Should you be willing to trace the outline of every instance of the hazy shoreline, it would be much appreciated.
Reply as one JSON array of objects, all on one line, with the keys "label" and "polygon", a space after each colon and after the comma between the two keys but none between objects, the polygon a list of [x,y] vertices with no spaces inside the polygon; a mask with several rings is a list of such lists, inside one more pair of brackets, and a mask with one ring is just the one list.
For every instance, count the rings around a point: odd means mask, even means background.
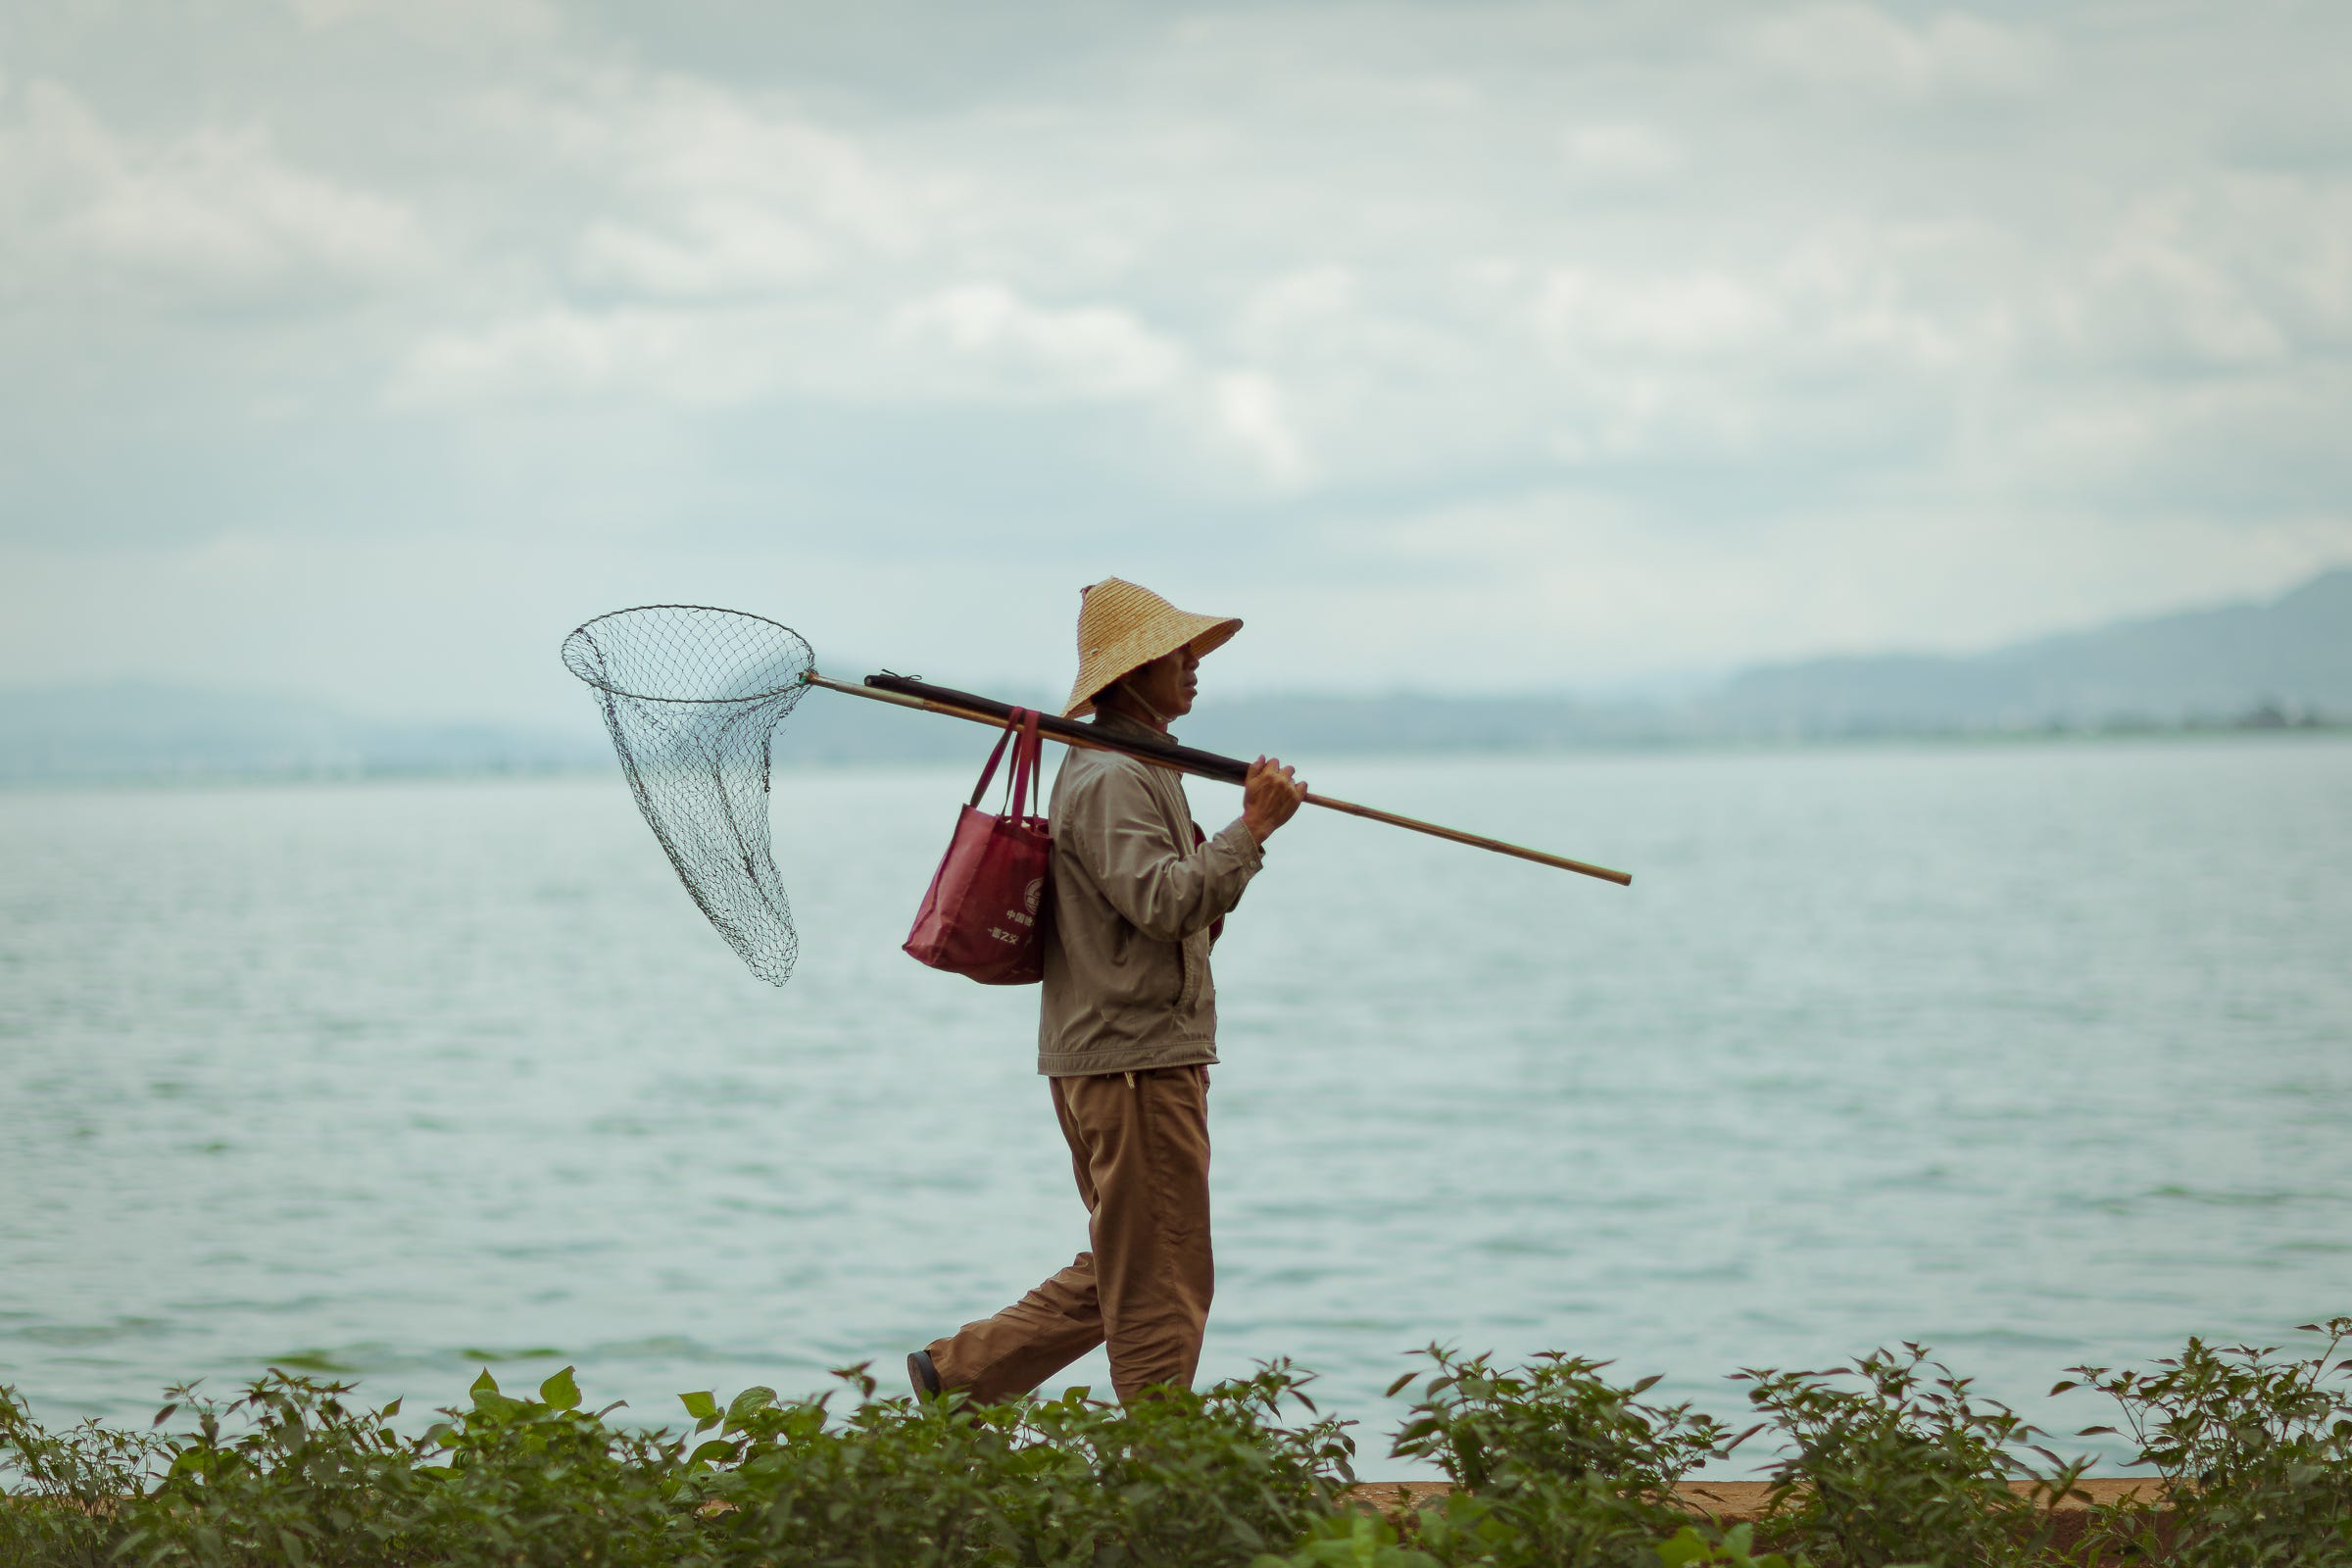
[{"label": "hazy shoreline", "polygon": [[[2242,720],[2225,723],[2099,728],[2051,727],[1981,731],[1898,731],[1778,738],[1727,736],[1613,740],[1552,745],[1461,745],[1389,749],[1339,747],[1296,754],[1312,761],[1392,763],[1466,760],[1510,762],[1596,759],[2000,749],[2080,744],[2104,747],[2190,742],[2206,744],[2294,744],[2352,738],[2352,721],[2308,718],[2277,723]],[[188,789],[403,783],[472,783],[609,778],[612,761],[606,758],[569,763],[498,765],[377,765],[237,769],[156,769],[115,772],[0,773],[0,795],[103,789]],[[775,759],[776,774],[950,770],[968,760],[955,755],[902,756],[823,755]]]}]

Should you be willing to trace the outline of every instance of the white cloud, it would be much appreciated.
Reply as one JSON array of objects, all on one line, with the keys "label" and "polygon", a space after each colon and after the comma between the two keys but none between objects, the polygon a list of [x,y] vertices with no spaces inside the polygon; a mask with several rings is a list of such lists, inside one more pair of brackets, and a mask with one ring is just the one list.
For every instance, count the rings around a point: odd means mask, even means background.
[{"label": "white cloud", "polygon": [[1255,462],[1265,478],[1278,489],[1299,489],[1312,477],[1312,466],[1287,416],[1283,393],[1271,379],[1257,372],[1236,371],[1215,375],[1210,384],[1211,405],[1216,422],[1225,435]]},{"label": "white cloud", "polygon": [[416,344],[394,371],[386,394],[395,405],[414,407],[611,397],[629,402],[710,408],[740,404],[774,390],[788,379],[786,362],[770,350],[777,323],[758,316],[628,307],[594,312],[557,306],[500,319],[474,331],[437,331]]},{"label": "white cloud", "polygon": [[1188,357],[1181,345],[1153,330],[1125,308],[1102,304],[1058,308],[1035,305],[999,281],[958,283],[903,305],[892,318],[891,336],[925,361],[934,385],[967,394],[1022,400],[1124,401],[1152,396],[1169,389],[1186,371]]},{"label": "white cloud", "polygon": [[1349,316],[1357,305],[1360,292],[1358,278],[1351,269],[1328,264],[1284,273],[1251,288],[1236,313],[1236,333],[1245,344],[1259,345]]},{"label": "white cloud", "polygon": [[804,286],[827,273],[833,261],[824,239],[794,219],[748,205],[714,205],[681,213],[667,229],[599,219],[590,224],[578,244],[578,271],[587,281],[659,297],[681,299],[755,295]]},{"label": "white cloud", "polygon": [[266,129],[208,126],[174,136],[140,139],[112,130],[75,93],[50,82],[34,82],[23,96],[23,116],[0,128],[0,216],[18,237],[0,270],[36,271],[70,297],[98,288],[126,289],[165,304],[383,286],[411,277],[429,264],[433,251],[419,216],[406,203],[298,168],[283,156]]},{"label": "white cloud", "polygon": [[1769,290],[1740,277],[1719,272],[1697,272],[1635,278],[1607,277],[1563,268],[1546,278],[1534,305],[1535,323],[1567,355],[1594,346],[1633,349],[1666,355],[1717,355],[1743,351],[1777,333],[1785,324],[1785,310]]},{"label": "white cloud", "polygon": [[575,265],[590,281],[669,298],[797,289],[837,269],[907,257],[938,224],[947,194],[934,176],[877,160],[856,136],[814,121],[789,103],[683,76],[612,68],[572,74],[545,86],[507,89],[491,98],[485,118],[490,130],[547,148],[572,177],[590,181],[597,205],[575,247]]},{"label": "white cloud", "polygon": [[1816,4],[1769,18],[1754,26],[1749,41],[1757,59],[1770,68],[1819,86],[1920,97],[1958,92],[1994,93],[2023,91],[2038,85],[2047,74],[2049,47],[2039,36],[1960,12],[1946,12],[1912,27],[1870,3]]},{"label": "white cloud", "polygon": [[380,26],[415,39],[447,45],[511,40],[544,41],[561,30],[561,16],[550,0],[283,0],[287,8],[306,28],[316,30],[358,25]]},{"label": "white cloud", "polygon": [[2352,353],[2352,184],[2329,188],[2315,182],[2265,180],[2197,191],[2172,190],[2146,195],[2125,206],[2097,241],[2073,257],[2050,290],[2049,318],[2053,324],[2052,361],[2154,374],[2273,368],[2285,373],[2298,362]]},{"label": "white cloud", "polygon": [[1652,127],[1632,121],[1582,124],[1564,132],[1561,144],[1564,158],[1572,172],[1598,182],[1647,182],[1674,172],[1684,163],[1680,147]]},{"label": "white cloud", "polygon": [[[1454,592],[1465,637],[1600,662],[1563,637],[1686,577],[1710,585],[1625,657],[1668,664],[1797,646],[1765,601],[1843,570],[1806,605],[1819,638],[1973,637],[2001,629],[1930,580],[2012,581],[2017,626],[2231,584],[2230,540],[2269,570],[2338,548],[2352,409],[2352,168],[2236,160],[2238,127],[2279,99],[2321,106],[2352,23],[2330,13],[2181,12],[2159,24],[2071,5],[2000,12],[1777,2],[1690,14],[1643,5],[1246,7],[1173,21],[1152,8],[1111,10],[1078,34],[974,28],[943,64],[881,49],[857,15],[606,8],[552,17],[530,0],[474,26],[455,0],[293,0],[215,19],[90,24],[119,60],[143,47],[186,55],[172,83],[63,51],[13,56],[0,114],[0,334],[18,370],[0,415],[25,458],[0,473],[0,520],[17,534],[97,528],[186,541],[275,503],[254,529],[393,529],[407,502],[321,508],[316,496],[421,496],[487,536],[628,517],[682,551],[719,548],[776,494],[810,515],[880,514],[943,540],[969,514],[1018,517],[1028,561],[1092,553],[1085,514],[1187,514],[1206,538],[1249,540],[1269,599],[1328,600],[1335,627],[1399,579],[1438,584],[1446,559],[1383,533],[1400,508],[1473,568]],[[2314,145],[2341,143],[2344,109],[2299,110]],[[184,476],[171,510],[110,473]],[[186,331],[123,303],[185,307]]]},{"label": "white cloud", "polygon": [[[974,280],[870,310],[706,301],[602,306],[551,305],[499,314],[475,326],[438,328],[411,344],[393,370],[385,394],[395,405],[413,408],[611,400],[690,412],[785,395],[867,408],[947,402],[1179,407],[1197,395],[1198,375],[1188,351],[1121,306],[1103,303],[1041,305],[999,283]],[[1267,452],[1262,421],[1243,444],[1263,459]]]},{"label": "white cloud", "polygon": [[2121,328],[2126,341],[2115,346],[2127,354],[2137,344],[2153,345],[2209,366],[2241,366],[2279,362],[2293,351],[2285,335],[2224,271],[2181,247],[2142,238],[2121,242],[2095,266],[2091,282],[2102,324]]}]

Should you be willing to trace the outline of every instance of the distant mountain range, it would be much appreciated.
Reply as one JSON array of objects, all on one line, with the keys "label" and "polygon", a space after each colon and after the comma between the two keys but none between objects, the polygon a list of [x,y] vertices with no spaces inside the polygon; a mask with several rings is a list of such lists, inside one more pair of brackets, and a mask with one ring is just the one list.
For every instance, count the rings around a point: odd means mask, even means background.
[{"label": "distant mountain range", "polygon": [[1893,655],[1839,657],[1754,667],[1676,702],[1593,702],[1567,696],[1494,698],[1400,693],[1379,698],[1256,698],[1216,705],[1185,722],[1184,740],[1215,751],[1284,749],[1304,757],[1339,751],[1505,749],[2070,731],[2104,732],[2352,723],[2352,567],[2323,574],[2276,601],[2172,613],[2029,641],[1974,656]]},{"label": "distant mountain range", "polygon": [[1747,733],[1799,737],[1899,731],[2001,731],[2050,727],[2126,728],[2322,716],[2352,722],[2352,569],[2338,569],[2314,579],[2276,601],[2167,614],[2030,641],[1972,658],[1886,656],[1830,659],[1755,668],[1737,676],[1703,705],[1716,723]]},{"label": "distant mountain range", "polygon": [[[2278,599],[2125,621],[1970,656],[1876,655],[1756,666],[1681,702],[1606,702],[1568,697],[1474,697],[1405,692],[1377,697],[1267,696],[1213,703],[1180,726],[1186,743],[1240,754],[1272,751],[1298,757],[1379,751],[1520,750],[1893,736],[2352,724],[2352,569],[2337,569]],[[482,724],[386,724],[305,699],[201,691],[142,681],[0,692],[0,780],[359,775],[552,770],[611,765],[611,747],[585,706],[577,728],[559,731]],[[966,758],[973,754],[972,730],[816,693],[788,721],[778,760],[812,762]],[[1044,702],[1043,694],[999,692],[1007,701]]]}]

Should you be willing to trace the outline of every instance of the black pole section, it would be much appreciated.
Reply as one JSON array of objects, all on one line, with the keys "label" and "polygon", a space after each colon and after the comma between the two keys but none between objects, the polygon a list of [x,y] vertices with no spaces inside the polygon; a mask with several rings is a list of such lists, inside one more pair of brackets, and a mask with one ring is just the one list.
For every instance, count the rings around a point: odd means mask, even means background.
[{"label": "black pole section", "polygon": [[[1169,762],[1196,773],[1239,785],[1245,781],[1250,764],[1239,760],[1157,739],[1106,734],[1091,725],[1048,713],[1040,713],[1042,732]],[[1013,706],[999,701],[892,674],[868,675],[862,684],[882,691],[944,705],[1009,720]]]}]

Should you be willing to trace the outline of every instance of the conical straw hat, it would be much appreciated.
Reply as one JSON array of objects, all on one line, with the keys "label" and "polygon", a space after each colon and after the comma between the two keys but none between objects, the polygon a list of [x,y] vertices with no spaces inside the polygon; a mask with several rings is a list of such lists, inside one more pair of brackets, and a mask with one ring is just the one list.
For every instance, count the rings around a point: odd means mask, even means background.
[{"label": "conical straw hat", "polygon": [[1227,642],[1242,626],[1240,618],[1207,616],[1182,612],[1150,590],[1111,576],[1082,590],[1082,606],[1078,621],[1079,668],[1064,714],[1074,718],[1093,712],[1095,697],[1126,673],[1188,645],[1199,658]]}]

